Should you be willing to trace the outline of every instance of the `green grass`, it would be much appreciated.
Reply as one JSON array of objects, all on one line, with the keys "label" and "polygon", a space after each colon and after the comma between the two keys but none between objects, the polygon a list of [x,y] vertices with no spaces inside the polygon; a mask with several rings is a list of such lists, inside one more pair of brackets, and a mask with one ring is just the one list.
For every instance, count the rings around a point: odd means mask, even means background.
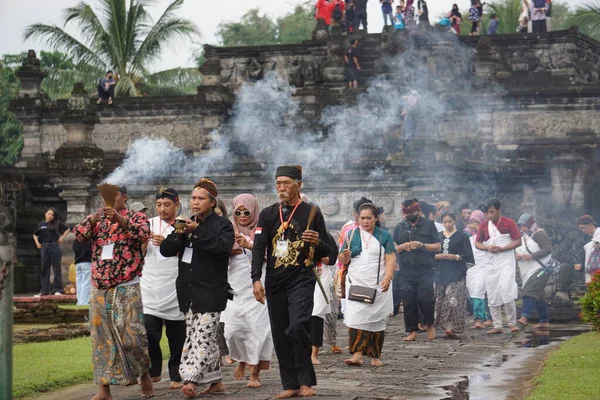
[{"label": "green grass", "polygon": [[89,306],[85,305],[67,304],[60,304],[58,307],[62,309],[84,310],[85,310],[89,309]]},{"label": "green grass", "polygon": [[[93,378],[91,354],[92,350],[91,339],[89,337],[74,339],[40,343],[20,344],[13,346],[13,398],[21,398],[75,384],[90,382]],[[168,344],[164,331],[160,346],[163,351],[163,359],[168,359],[169,355]]]},{"label": "green grass", "polygon": [[598,379],[600,375],[600,334],[589,332],[570,339],[564,343],[547,359],[540,375],[535,379],[536,386],[528,400],[547,400],[551,399],[590,400],[600,398],[599,392]]}]

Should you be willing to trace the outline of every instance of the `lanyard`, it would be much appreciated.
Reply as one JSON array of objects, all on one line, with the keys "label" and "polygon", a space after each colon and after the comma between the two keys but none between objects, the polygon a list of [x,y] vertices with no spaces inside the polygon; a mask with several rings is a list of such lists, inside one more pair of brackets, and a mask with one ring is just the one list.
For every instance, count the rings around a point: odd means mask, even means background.
[{"label": "lanyard", "polygon": [[287,221],[285,222],[284,223],[283,216],[282,207],[282,203],[279,204],[279,211],[280,221],[284,231],[288,229],[289,224],[295,213],[299,205],[302,201],[300,200],[296,205],[290,215]]},{"label": "lanyard", "polygon": [[163,230],[162,228],[162,224],[163,220],[159,217],[159,228],[160,236],[164,236],[165,231],[171,226],[172,226],[172,222],[171,224],[167,223],[167,225]]}]

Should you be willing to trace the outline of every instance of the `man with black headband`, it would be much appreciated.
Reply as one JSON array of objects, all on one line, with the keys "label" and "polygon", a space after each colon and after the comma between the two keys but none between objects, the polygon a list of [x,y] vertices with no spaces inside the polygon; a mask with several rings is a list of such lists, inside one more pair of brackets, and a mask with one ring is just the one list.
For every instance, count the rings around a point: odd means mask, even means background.
[{"label": "man with black headband", "polygon": [[[312,314],[315,279],[310,267],[313,260],[319,260],[330,255],[334,249],[328,244],[326,226],[321,211],[300,199],[300,190],[302,186],[302,167],[295,165],[286,165],[278,168],[276,174],[276,187],[281,202],[266,208],[261,212],[255,232],[254,245],[252,253],[252,276],[255,298],[262,303],[267,300],[274,343],[284,391],[275,398],[305,397],[315,395],[316,378],[311,358],[311,344],[309,330],[309,322]],[[266,280],[266,293],[261,281],[262,270],[265,254],[267,259]]]},{"label": "man with black headband", "polygon": [[217,186],[209,179],[201,179],[194,187],[191,196],[191,208],[194,216],[185,220],[185,228],[174,230],[160,245],[160,253],[165,257],[179,256],[178,273],[176,284],[179,308],[186,316],[187,337],[184,344],[179,371],[184,384],[182,390],[185,398],[192,398],[197,394],[196,389],[199,384],[210,385],[198,394],[210,394],[225,391],[220,369],[220,355],[217,340],[217,333],[221,311],[225,309],[229,295],[228,272],[228,265],[234,242],[234,229],[230,221],[217,215],[214,211],[217,205]]},{"label": "man with black headband", "polygon": [[185,319],[177,301],[176,282],[178,274],[178,257],[165,257],[160,252],[160,245],[164,240],[174,229],[173,225],[180,207],[179,194],[174,188],[161,188],[156,197],[156,208],[157,216],[149,220],[152,237],[145,247],[145,266],[141,281],[141,286],[144,310],[144,321],[148,337],[148,347],[151,364],[150,375],[154,382],[160,381],[162,370],[162,353],[160,345],[164,325],[169,345],[170,355],[168,363],[169,376],[171,381],[170,388],[174,389],[182,387],[181,378],[179,371],[181,355],[186,335]]},{"label": "man with black headband", "polygon": [[428,339],[435,339],[434,319],[435,297],[433,284],[435,260],[433,254],[441,251],[441,245],[437,229],[434,222],[421,216],[421,209],[417,198],[403,201],[402,208],[405,220],[399,223],[394,232],[394,241],[398,255],[401,282],[400,289],[404,310],[404,318],[406,330],[410,334],[403,340],[408,341],[416,341],[419,321],[419,309],[423,314],[423,319],[426,326]]}]

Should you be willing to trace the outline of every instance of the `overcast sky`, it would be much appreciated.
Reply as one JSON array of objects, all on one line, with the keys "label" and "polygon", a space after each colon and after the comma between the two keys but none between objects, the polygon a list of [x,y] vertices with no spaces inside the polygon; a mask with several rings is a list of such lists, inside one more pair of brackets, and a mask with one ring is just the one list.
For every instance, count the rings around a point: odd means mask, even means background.
[{"label": "overcast sky", "polygon": [[[201,37],[194,44],[191,40],[178,41],[176,48],[165,51],[158,62],[151,69],[156,70],[193,65],[192,54],[202,43],[217,44],[216,33],[218,24],[223,21],[239,20],[242,15],[250,9],[256,7],[273,18],[284,14],[301,2],[288,0],[186,0],[179,14],[195,22],[201,31]],[[0,0],[0,38],[0,54],[21,52],[28,49],[49,50],[48,46],[40,41],[23,42],[22,34],[26,26],[33,23],[62,24],[62,9],[75,5],[81,0]],[[368,22],[370,32],[381,32],[383,23],[379,1],[370,0],[368,4]],[[441,13],[449,11],[454,0],[428,0],[431,22],[435,21]],[[155,0],[149,11],[156,20],[170,0]],[[466,11],[470,3],[469,0],[456,0],[461,10]],[[567,0],[570,5],[584,4],[586,0]],[[66,29],[70,32],[77,32],[77,26],[72,24]],[[95,5],[97,0],[86,0]],[[398,4],[398,0],[394,0],[394,4]]]}]

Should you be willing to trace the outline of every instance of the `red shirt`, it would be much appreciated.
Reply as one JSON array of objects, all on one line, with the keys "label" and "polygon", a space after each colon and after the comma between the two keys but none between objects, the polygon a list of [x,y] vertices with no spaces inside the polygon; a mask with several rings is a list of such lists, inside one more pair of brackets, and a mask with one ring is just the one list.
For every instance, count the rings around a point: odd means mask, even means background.
[{"label": "red shirt", "polygon": [[[500,220],[495,224],[498,231],[502,234],[508,233],[513,241],[521,238],[521,233],[517,223],[513,220],[507,217],[501,216]],[[477,234],[476,241],[482,243],[490,239],[488,228],[488,224],[489,220],[485,220],[479,227]]]},{"label": "red shirt", "polygon": [[316,13],[315,17],[318,21],[318,19],[323,19],[328,26],[331,24],[332,14],[336,4],[339,4],[342,12],[344,12],[345,8],[345,3],[341,0],[328,2],[327,4],[326,0],[318,0],[316,7]]}]

